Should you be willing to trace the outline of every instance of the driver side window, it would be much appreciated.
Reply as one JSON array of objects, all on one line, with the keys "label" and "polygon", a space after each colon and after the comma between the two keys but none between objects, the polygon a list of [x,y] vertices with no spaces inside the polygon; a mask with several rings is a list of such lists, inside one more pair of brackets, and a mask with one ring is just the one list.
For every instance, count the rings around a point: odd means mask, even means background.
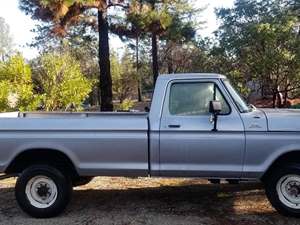
[{"label": "driver side window", "polygon": [[222,106],[222,110],[221,114],[225,115],[230,113],[230,108],[228,104],[224,98],[216,84],[208,82],[204,83],[200,82],[188,82],[184,83],[176,83],[172,84],[170,92],[169,103],[169,111],[171,115],[183,116],[187,116],[202,115],[209,114],[209,102],[215,100],[221,101]]}]

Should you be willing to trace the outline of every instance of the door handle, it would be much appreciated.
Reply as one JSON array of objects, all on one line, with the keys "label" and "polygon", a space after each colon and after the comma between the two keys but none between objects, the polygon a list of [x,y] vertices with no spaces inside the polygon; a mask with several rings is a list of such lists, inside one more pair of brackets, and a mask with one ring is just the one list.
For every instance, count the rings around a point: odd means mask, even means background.
[{"label": "door handle", "polygon": [[178,125],[168,125],[169,128],[180,128],[182,126]]}]

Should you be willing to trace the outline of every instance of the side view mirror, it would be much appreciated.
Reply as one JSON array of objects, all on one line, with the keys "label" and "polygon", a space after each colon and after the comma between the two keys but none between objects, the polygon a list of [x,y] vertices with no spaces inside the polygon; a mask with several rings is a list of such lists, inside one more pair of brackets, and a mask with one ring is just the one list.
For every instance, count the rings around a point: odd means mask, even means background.
[{"label": "side view mirror", "polygon": [[209,110],[210,113],[215,114],[219,114],[222,110],[222,105],[220,101],[210,101]]},{"label": "side view mirror", "polygon": [[220,101],[210,101],[209,108],[209,112],[212,113],[213,119],[214,127],[212,131],[218,131],[217,128],[218,115],[221,113],[222,109],[222,105]]}]

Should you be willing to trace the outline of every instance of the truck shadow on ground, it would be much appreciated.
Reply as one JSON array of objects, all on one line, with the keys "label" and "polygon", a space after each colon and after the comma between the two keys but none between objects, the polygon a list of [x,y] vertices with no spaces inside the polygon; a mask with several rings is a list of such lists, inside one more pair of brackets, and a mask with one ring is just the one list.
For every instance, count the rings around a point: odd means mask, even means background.
[{"label": "truck shadow on ground", "polygon": [[[261,184],[257,184],[249,183],[237,185],[230,185],[226,184],[220,185],[203,184],[197,185],[188,185],[183,182],[180,186],[166,186],[147,188],[110,189],[106,187],[105,189],[86,189],[82,187],[74,191],[72,202],[64,214],[59,217],[44,221],[59,224],[118,224],[122,225],[133,224],[220,224],[224,225],[231,224],[299,224],[300,221],[292,218],[282,217],[273,210],[266,198]],[[41,220],[37,220],[30,218],[19,209],[14,198],[13,188],[2,188],[0,191],[0,224],[5,224],[1,222],[14,221],[16,225],[20,219],[23,224],[40,224]]]}]

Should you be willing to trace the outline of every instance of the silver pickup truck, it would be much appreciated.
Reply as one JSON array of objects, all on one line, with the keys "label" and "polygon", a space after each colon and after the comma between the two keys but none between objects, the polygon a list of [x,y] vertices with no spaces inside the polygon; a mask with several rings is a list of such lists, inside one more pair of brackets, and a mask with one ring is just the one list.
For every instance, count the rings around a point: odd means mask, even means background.
[{"label": "silver pickup truck", "polygon": [[17,201],[22,209],[33,217],[52,217],[62,212],[69,202],[74,186],[86,183],[94,176],[126,176],[135,177],[139,176],[166,177],[196,177],[214,179],[258,180],[264,183],[267,196],[274,207],[282,214],[291,216],[300,217],[300,112],[296,110],[278,109],[257,109],[247,105],[223,75],[213,74],[177,74],[175,75],[161,75],[157,81],[149,113],[6,113],[0,114],[0,171],[8,176],[18,176],[15,191]]}]

